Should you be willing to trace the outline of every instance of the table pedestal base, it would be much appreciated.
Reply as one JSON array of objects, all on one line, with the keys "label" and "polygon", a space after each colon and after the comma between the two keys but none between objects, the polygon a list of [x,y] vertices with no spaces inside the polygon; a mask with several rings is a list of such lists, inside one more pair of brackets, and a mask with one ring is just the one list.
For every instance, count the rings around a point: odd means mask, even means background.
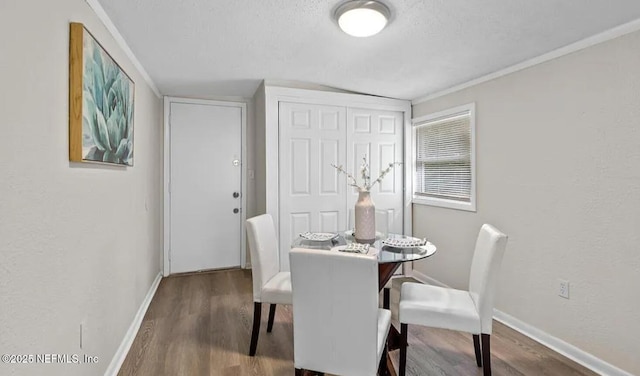
[{"label": "table pedestal base", "polygon": [[[379,290],[383,290],[385,286],[391,278],[395,272],[402,263],[398,262],[396,263],[383,263],[379,264]],[[391,325],[387,340],[388,351],[399,350],[401,341],[399,331],[392,325]],[[383,308],[389,309],[389,298],[387,290],[385,290],[384,297]]]}]

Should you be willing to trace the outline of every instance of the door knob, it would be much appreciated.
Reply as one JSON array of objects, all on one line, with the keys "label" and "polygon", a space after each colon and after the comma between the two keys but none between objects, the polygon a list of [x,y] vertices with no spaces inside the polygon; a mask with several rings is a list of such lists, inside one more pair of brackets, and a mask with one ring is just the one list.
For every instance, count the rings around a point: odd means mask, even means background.
[{"label": "door knob", "polygon": [[238,192],[234,192],[233,195],[234,198],[238,198],[240,195]]},{"label": "door knob", "polygon": [[238,213],[239,211],[239,209],[238,208],[234,208],[233,211],[233,213]]}]

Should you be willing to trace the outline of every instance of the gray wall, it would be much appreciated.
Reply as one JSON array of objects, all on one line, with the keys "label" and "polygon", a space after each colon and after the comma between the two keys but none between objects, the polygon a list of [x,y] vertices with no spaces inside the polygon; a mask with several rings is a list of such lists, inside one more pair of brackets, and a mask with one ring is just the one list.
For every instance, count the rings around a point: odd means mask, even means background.
[{"label": "gray wall", "polygon": [[[162,102],[152,91],[89,6],[82,0],[39,1],[35,0],[10,0],[0,2],[0,34],[2,39],[0,57],[0,106],[2,136],[0,140],[0,298],[0,349],[7,354],[35,354],[39,353],[86,354],[100,358],[97,365],[34,364],[17,366],[0,363],[0,375],[103,375],[150,287],[160,270],[162,245]],[[135,132],[134,166],[129,168],[71,164],[68,160],[68,85],[69,25],[71,21],[83,23],[135,82]],[[84,349],[79,349],[80,323],[84,323]]]},{"label": "gray wall", "polygon": [[[637,32],[554,60],[414,106],[412,114],[416,117],[475,101],[477,113],[477,213],[414,205],[414,235],[430,238],[438,247],[438,252],[433,258],[416,263],[416,270],[454,287],[466,288],[475,238],[482,223],[492,223],[510,236],[500,278],[496,308],[634,374],[640,374],[640,319],[640,301],[637,289],[640,283],[640,34]],[[571,282],[570,301],[557,296],[559,277]]]}]

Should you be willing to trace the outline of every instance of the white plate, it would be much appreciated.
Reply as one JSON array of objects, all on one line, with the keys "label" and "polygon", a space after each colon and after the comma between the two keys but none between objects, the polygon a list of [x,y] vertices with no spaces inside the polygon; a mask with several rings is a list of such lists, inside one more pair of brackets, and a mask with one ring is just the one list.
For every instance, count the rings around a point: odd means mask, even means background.
[{"label": "white plate", "polygon": [[306,233],[301,233],[300,236],[301,237],[307,240],[316,241],[327,241],[335,238],[339,235],[336,233],[318,233],[304,232]]},{"label": "white plate", "polygon": [[382,241],[381,243],[386,246],[397,248],[417,248],[425,246],[427,243],[427,239],[421,239],[410,237],[405,238],[388,238]]}]

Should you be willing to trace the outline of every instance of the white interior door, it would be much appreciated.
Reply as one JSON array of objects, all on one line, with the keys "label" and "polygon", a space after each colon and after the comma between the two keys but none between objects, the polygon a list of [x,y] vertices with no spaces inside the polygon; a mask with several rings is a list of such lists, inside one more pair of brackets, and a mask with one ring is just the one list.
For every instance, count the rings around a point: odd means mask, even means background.
[{"label": "white interior door", "polygon": [[293,241],[300,233],[308,231],[334,232],[346,228],[346,186],[331,164],[345,164],[346,158],[346,111],[345,107],[295,103],[279,102],[279,232],[281,252],[281,266],[287,271],[289,266],[288,251]]},{"label": "white interior door", "polygon": [[[370,168],[372,180],[377,178],[382,170],[387,168],[390,162],[403,162],[403,138],[404,120],[403,112],[353,108],[347,108],[347,169],[351,172],[359,172],[363,157],[367,158]],[[381,183],[377,184],[372,188],[371,196],[377,210],[384,210],[388,212],[389,230],[395,233],[403,233],[403,221],[404,217],[403,208],[403,166],[395,166]],[[358,191],[354,188],[349,188],[348,192],[347,207],[353,208],[358,197]]]},{"label": "white interior door", "polygon": [[171,102],[169,118],[170,140],[170,273],[176,273],[241,266],[241,199],[242,175],[241,160],[242,108],[234,106]]}]

